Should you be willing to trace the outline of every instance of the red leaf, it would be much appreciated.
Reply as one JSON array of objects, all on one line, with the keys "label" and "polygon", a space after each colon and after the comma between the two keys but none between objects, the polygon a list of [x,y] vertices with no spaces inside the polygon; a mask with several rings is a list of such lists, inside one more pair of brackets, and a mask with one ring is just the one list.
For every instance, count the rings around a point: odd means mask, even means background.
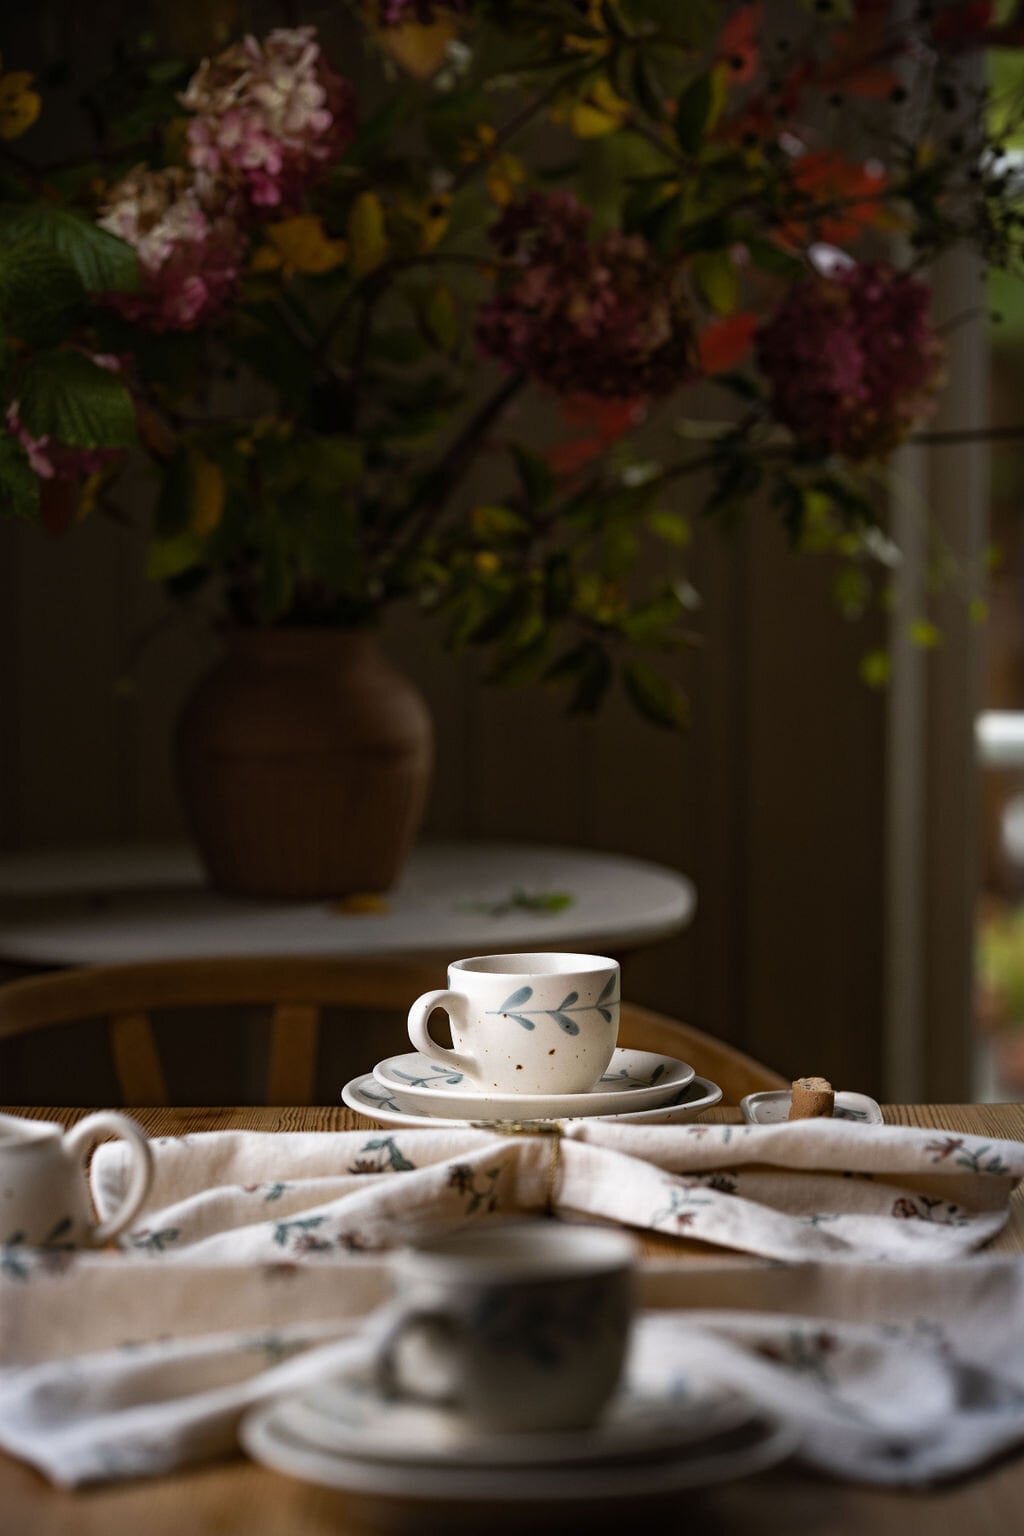
[{"label": "red leaf", "polygon": [[727,64],[730,70],[729,81],[736,84],[748,82],[756,73],[760,57],[757,42],[757,33],[761,22],[763,7],[759,0],[752,4],[746,5],[732,15],[723,28],[719,43],[719,58]]},{"label": "red leaf", "polygon": [[735,366],[744,356],[751,346],[757,323],[757,317],[752,312],[739,312],[710,326],[700,335],[698,344],[701,369],[705,375],[713,375],[727,371]]}]

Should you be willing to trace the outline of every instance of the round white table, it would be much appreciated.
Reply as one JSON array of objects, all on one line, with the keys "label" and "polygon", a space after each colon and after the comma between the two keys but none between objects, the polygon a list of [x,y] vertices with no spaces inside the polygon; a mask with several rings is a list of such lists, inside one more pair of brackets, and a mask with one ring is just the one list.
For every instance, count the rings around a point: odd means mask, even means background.
[{"label": "round white table", "polygon": [[[351,903],[291,903],[228,897],[209,890],[191,848],[137,845],[51,850],[0,858],[0,961],[33,966],[83,965],[223,955],[348,955],[452,958],[476,953],[563,949],[618,954],[676,933],[691,919],[697,900],[691,881],[668,868],[622,856],[577,849],[512,843],[454,842],[423,843],[413,853],[400,884],[386,896],[383,911],[353,911]],[[572,899],[559,910],[530,910],[514,900],[517,893],[526,900],[564,893]]]}]

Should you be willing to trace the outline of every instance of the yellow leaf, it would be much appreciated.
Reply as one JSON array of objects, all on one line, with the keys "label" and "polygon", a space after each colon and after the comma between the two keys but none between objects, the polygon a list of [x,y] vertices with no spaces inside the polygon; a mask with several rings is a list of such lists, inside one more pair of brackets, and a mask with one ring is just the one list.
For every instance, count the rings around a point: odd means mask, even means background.
[{"label": "yellow leaf", "polygon": [[75,513],[75,521],[82,521],[94,510],[98,497],[99,492],[104,482],[105,476],[104,471],[100,470],[88,476],[82,485]]},{"label": "yellow leaf", "polygon": [[18,137],[30,128],[37,119],[41,109],[41,97],[32,89],[33,75],[25,71],[15,71],[0,77],[0,138],[10,140]]},{"label": "yellow leaf", "polygon": [[315,275],[326,273],[338,267],[346,259],[347,249],[345,241],[332,239],[326,233],[322,220],[318,216],[307,215],[290,218],[266,226],[267,238],[272,248],[279,254],[286,275],[297,273]]},{"label": "yellow leaf", "polygon": [[629,103],[617,93],[607,79],[600,79],[593,86],[586,97],[574,104],[569,115],[570,128],[577,137],[586,139],[603,136],[620,128],[630,113]]},{"label": "yellow leaf", "polygon": [[198,538],[205,538],[218,526],[223,515],[225,499],[225,486],[224,477],[219,465],[198,453],[192,460],[192,479],[193,495],[189,526],[190,532]]},{"label": "yellow leaf", "polygon": [[494,575],[501,569],[501,560],[493,551],[483,550],[474,554],[474,564],[478,572],[483,575]]},{"label": "yellow leaf", "polygon": [[284,266],[280,251],[270,244],[264,244],[257,247],[250,258],[249,271],[256,273],[275,271]]},{"label": "yellow leaf", "polygon": [[408,73],[422,81],[434,76],[445,62],[449,44],[457,35],[458,27],[454,17],[446,16],[426,25],[415,21],[408,21],[392,27],[381,27],[376,30],[377,41],[382,51]]},{"label": "yellow leaf", "polygon": [[516,189],[526,182],[526,171],[521,159],[509,153],[503,153],[496,156],[488,167],[486,178],[487,189],[492,201],[501,208],[514,201],[516,195]]},{"label": "yellow leaf", "polygon": [[429,252],[439,244],[447,230],[452,200],[451,195],[443,193],[432,197],[416,215],[420,228],[420,246],[422,251]]},{"label": "yellow leaf", "polygon": [[387,251],[387,240],[383,206],[378,195],[369,191],[365,191],[357,196],[349,213],[347,229],[354,268],[359,275],[370,272],[382,263]]},{"label": "yellow leaf", "polygon": [[339,915],[385,915],[391,911],[391,904],[384,895],[371,893],[353,893],[331,904],[330,910]]}]

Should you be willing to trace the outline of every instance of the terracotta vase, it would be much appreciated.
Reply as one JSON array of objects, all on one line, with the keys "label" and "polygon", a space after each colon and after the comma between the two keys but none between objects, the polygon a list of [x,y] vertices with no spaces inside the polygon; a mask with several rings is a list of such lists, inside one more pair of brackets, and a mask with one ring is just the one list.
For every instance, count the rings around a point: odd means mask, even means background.
[{"label": "terracotta vase", "polygon": [[212,884],[223,891],[258,896],[318,898],[385,890],[394,884],[412,845],[424,811],[432,769],[433,733],[427,706],[411,682],[387,662],[370,632],[312,628],[230,631],[224,655],[193,691],[179,720],[176,741],[178,779],[188,819]]}]

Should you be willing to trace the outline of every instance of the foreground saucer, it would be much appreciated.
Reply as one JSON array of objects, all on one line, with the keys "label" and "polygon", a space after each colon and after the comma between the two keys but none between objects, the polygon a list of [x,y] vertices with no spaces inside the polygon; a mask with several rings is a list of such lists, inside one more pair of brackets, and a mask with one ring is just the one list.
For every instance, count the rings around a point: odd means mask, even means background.
[{"label": "foreground saucer", "polygon": [[749,1422],[754,1410],[748,1400],[733,1388],[714,1381],[632,1382],[623,1387],[599,1423],[585,1430],[490,1434],[475,1430],[448,1408],[383,1397],[366,1369],[352,1370],[281,1401],[275,1423],[294,1437],[333,1455],[433,1466],[531,1468],[548,1465],[581,1466],[675,1452],[736,1430]]},{"label": "foreground saucer", "polygon": [[260,1406],[244,1419],[239,1432],[243,1446],[252,1457],[275,1470],[326,1487],[375,1497],[497,1506],[526,1506],[531,1512],[553,1502],[640,1499],[733,1480],[763,1470],[790,1454],[799,1440],[794,1430],[759,1413],[733,1429],[667,1455],[593,1466],[531,1466],[526,1476],[522,1467],[438,1466],[338,1454],[314,1445],[289,1422],[286,1400]]},{"label": "foreground saucer", "polygon": [[387,1059],[376,1066],[373,1074],[402,1110],[467,1119],[570,1118],[631,1112],[664,1104],[694,1079],[694,1069],[688,1064],[655,1052],[617,1048],[602,1079],[587,1093],[561,1094],[516,1094],[487,1091],[476,1088],[463,1075],[420,1053],[409,1053]]},{"label": "foreground saucer", "polygon": [[[791,1089],[756,1092],[741,1099],[740,1106],[745,1121],[750,1124],[769,1125],[787,1122],[792,1098]],[[879,1103],[865,1094],[843,1091],[835,1094],[833,1119],[857,1122],[864,1124],[883,1124],[883,1116]]]},{"label": "foreground saucer", "polygon": [[[401,1107],[400,1097],[382,1086],[372,1073],[365,1073],[344,1085],[340,1098],[348,1107],[372,1118],[385,1126],[396,1128],[464,1128],[470,1124],[486,1124],[488,1120],[465,1114],[453,1117],[423,1113]],[[587,1116],[595,1122],[656,1125],[680,1124],[693,1120],[703,1111],[716,1105],[723,1096],[721,1088],[709,1079],[695,1078],[666,1103],[655,1108],[622,1114]],[[541,1116],[534,1114],[528,1117],[535,1120],[574,1118],[566,1116]],[[513,1119],[522,1120],[521,1110]]]}]

